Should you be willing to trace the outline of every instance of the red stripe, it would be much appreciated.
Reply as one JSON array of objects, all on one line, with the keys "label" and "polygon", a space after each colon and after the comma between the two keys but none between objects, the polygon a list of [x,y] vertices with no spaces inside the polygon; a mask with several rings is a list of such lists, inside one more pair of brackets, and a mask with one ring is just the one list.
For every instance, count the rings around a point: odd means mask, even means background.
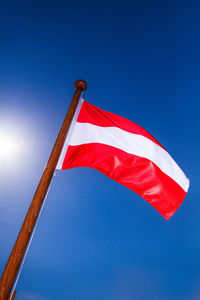
[{"label": "red stripe", "polygon": [[129,132],[132,133],[141,135],[149,139],[160,146],[160,147],[164,148],[153,136],[144,129],[138,125],[122,117],[117,115],[103,110],[85,101],[84,101],[81,108],[77,121],[81,123],[90,123],[97,126],[106,127],[117,127]]},{"label": "red stripe", "polygon": [[87,144],[76,146],[69,146],[62,167],[63,170],[76,167],[88,167],[96,169],[112,179],[134,191],[142,197],[158,210],[163,217],[167,220],[172,216],[181,204],[186,194],[186,193],[179,185],[163,172],[153,163],[150,160],[133,155],[127,153],[114,147],[102,144],[92,143],[94,144]]}]

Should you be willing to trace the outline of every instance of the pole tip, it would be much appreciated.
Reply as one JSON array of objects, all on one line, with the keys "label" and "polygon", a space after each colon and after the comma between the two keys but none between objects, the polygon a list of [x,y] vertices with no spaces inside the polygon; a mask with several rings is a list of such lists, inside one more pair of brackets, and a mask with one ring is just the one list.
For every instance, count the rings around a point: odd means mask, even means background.
[{"label": "pole tip", "polygon": [[87,83],[83,80],[76,80],[75,83],[75,88],[77,89],[81,89],[83,92],[87,87]]}]

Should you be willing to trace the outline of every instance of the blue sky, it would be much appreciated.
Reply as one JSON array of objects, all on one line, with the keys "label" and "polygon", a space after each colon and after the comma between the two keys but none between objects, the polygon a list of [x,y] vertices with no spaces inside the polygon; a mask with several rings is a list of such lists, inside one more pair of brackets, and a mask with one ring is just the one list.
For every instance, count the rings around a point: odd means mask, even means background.
[{"label": "blue sky", "polygon": [[18,285],[16,300],[52,300],[56,299],[79,300],[196,300],[200,298],[200,240],[199,236],[200,220],[199,166],[200,134],[199,104],[200,52],[200,1],[83,1],[8,1],[0,3],[0,132],[13,139],[18,145],[17,151],[0,158],[0,273],[3,270],[33,195],[74,92],[74,82],[81,77],[88,82],[88,88],[84,94],[84,99],[105,110],[124,116],[147,129],[170,153],[190,179],[190,189],[181,207],[168,222],[144,200],[131,191],[92,169],[80,168],[64,171],[57,171],[35,236]]}]

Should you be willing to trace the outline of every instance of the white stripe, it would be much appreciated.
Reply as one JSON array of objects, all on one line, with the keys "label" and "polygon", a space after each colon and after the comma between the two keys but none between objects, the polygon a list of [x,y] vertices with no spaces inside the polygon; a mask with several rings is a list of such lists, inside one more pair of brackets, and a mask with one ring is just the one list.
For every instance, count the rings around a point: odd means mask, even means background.
[{"label": "white stripe", "polygon": [[77,120],[79,113],[81,109],[81,107],[84,101],[81,96],[80,98],[77,107],[72,120],[71,123],[66,139],[62,150],[57,164],[56,169],[62,169],[63,162],[65,155],[66,154],[69,143],[71,137]]},{"label": "white stripe", "polygon": [[118,148],[126,152],[137,156],[146,158],[150,160],[158,166],[161,170],[175,181],[187,192],[189,185],[189,181],[180,168],[172,158],[169,153],[149,139],[141,135],[130,133],[119,128],[115,127],[102,127],[93,125],[89,123],[80,123],[76,122],[73,134],[70,140],[69,145],[75,146],[83,144],[95,143],[99,143],[104,144]]}]

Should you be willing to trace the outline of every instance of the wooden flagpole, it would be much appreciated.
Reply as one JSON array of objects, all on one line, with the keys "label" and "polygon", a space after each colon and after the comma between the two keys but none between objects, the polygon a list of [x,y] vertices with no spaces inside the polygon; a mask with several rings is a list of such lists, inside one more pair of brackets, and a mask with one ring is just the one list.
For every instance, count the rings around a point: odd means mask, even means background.
[{"label": "wooden flagpole", "polygon": [[21,263],[25,252],[35,224],[46,194],[54,173],[66,137],[73,117],[76,110],[81,93],[87,88],[87,83],[82,80],[77,80],[75,83],[75,87],[76,89],[69,108],[55,143],[46,166],[43,173],[37,188],[21,229],[19,233],[16,241],[6,265],[1,278],[0,283],[0,300],[8,300],[10,296],[10,293],[18,272]]}]

